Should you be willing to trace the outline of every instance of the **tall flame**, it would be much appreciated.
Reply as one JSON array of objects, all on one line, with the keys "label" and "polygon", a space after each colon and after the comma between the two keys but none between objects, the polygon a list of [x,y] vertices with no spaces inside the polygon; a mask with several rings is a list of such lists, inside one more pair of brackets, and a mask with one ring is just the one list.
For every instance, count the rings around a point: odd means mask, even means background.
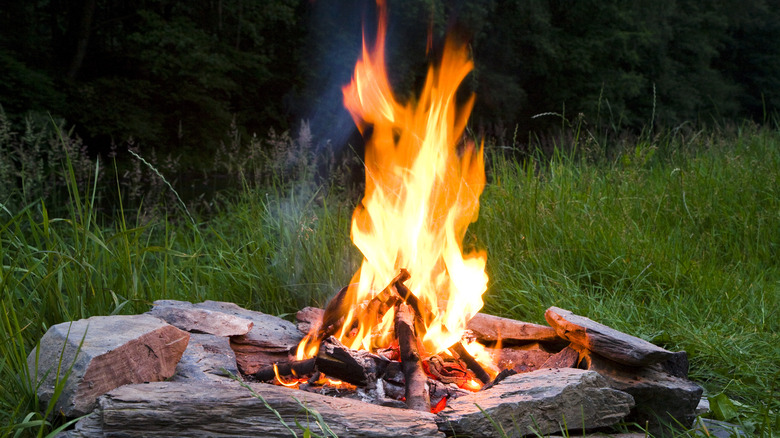
[{"label": "tall flame", "polygon": [[[423,345],[429,354],[441,352],[459,340],[467,322],[483,305],[482,296],[487,286],[486,253],[481,251],[464,254],[462,244],[468,225],[478,217],[480,195],[485,185],[483,150],[471,142],[459,147],[474,100],[473,94],[460,108],[456,102],[456,91],[473,67],[467,48],[453,39],[447,39],[440,64],[429,68],[425,84],[416,101],[401,103],[395,98],[388,79],[385,63],[386,6],[380,0],[380,17],[375,46],[369,51],[364,38],[362,57],[357,63],[352,82],[343,89],[344,103],[362,134],[373,128],[365,149],[366,186],[364,198],[353,214],[350,236],[365,258],[353,278],[347,301],[353,303],[340,337],[352,348],[371,348],[389,344],[388,334],[392,333],[392,311],[383,317],[379,327],[368,327],[369,321],[361,321],[354,305],[370,299],[389,284],[401,267],[412,273],[407,285],[428,311],[423,317],[426,329]],[[346,333],[355,319],[358,323],[358,333]]]},{"label": "tall flame", "polygon": [[[397,101],[390,86],[385,66],[386,5],[378,0],[380,14],[376,43],[370,51],[364,37],[362,58],[357,62],[353,79],[343,90],[345,105],[364,137],[372,127],[365,149],[366,186],[364,198],[353,214],[350,236],[365,258],[339,301],[340,331],[335,334],[349,348],[372,350],[388,346],[393,340],[394,308],[381,315],[365,312],[367,304],[389,285],[403,267],[412,275],[406,285],[417,298],[422,314],[423,347],[426,354],[436,354],[444,351],[460,340],[467,321],[483,306],[482,295],[487,288],[486,255],[483,250],[464,254],[462,244],[468,225],[478,218],[479,198],[485,184],[483,149],[463,140],[463,133],[474,102],[474,95],[459,107],[456,97],[457,89],[473,67],[467,48],[453,39],[447,39],[440,64],[429,68],[425,84],[416,100],[406,103]],[[299,344],[298,358],[309,357],[316,353],[319,340],[312,333]]]}]

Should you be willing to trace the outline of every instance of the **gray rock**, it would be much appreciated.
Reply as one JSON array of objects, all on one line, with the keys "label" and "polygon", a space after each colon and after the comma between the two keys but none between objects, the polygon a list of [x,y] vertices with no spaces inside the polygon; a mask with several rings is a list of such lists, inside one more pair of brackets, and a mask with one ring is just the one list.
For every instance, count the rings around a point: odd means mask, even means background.
[{"label": "gray rock", "polygon": [[[340,437],[443,437],[444,433],[438,432],[434,414],[373,405],[354,400],[327,396],[261,383],[253,383],[243,387],[234,381],[202,382],[163,382],[122,386],[101,397],[93,419],[88,417],[80,421],[70,436],[82,438],[143,436],[148,437],[196,437],[219,436],[242,437],[288,437],[292,435],[279,418],[301,436],[305,427],[317,434],[331,436],[321,430],[314,412],[322,416],[325,425]],[[253,397],[252,390],[264,399]]]},{"label": "gray rock", "polygon": [[527,373],[510,376],[490,389],[458,398],[449,402],[447,407],[439,414],[440,430],[466,436],[493,437],[503,436],[492,423],[498,424],[508,436],[523,436],[534,433],[547,434],[559,432],[567,426],[577,429],[603,427],[618,423],[627,415],[634,404],[633,398],[628,394],[608,387],[606,380],[597,373],[571,368],[543,369]]},{"label": "gray rock", "polygon": [[162,319],[178,328],[191,332],[206,333],[225,337],[243,335],[247,334],[253,326],[253,321],[228,313],[206,309],[185,301],[167,300],[159,300],[154,302],[154,307],[147,313]]},{"label": "gray rock", "polygon": [[636,401],[636,405],[626,420],[643,425],[648,424],[651,433],[660,434],[671,428],[682,426],[689,427],[695,418],[695,410],[700,401],[703,390],[700,386],[686,379],[667,374],[660,364],[643,367],[631,367],[617,363],[592,352],[583,351],[583,365],[589,370],[597,372],[606,378],[611,387],[631,394]]},{"label": "gray rock", "polygon": [[212,301],[206,301],[194,305],[195,308],[221,312],[247,319],[253,322],[253,326],[247,334],[230,337],[231,348],[234,350],[239,368],[245,374],[255,374],[262,366],[289,359],[288,353],[295,350],[303,335],[293,323],[272,315],[244,309],[232,303]]},{"label": "gray rock", "polygon": [[189,334],[149,315],[117,316],[97,316],[82,320],[57,324],[49,329],[27,359],[29,372],[39,384],[38,395],[41,401],[47,404],[52,399],[57,381],[67,377],[62,392],[56,401],[55,411],[70,417],[85,415],[94,408],[97,397],[121,385],[164,380],[172,376],[177,364],[188,344]]},{"label": "gray rock", "polygon": [[205,334],[191,334],[189,344],[177,366],[174,375],[169,381],[221,380],[235,376],[240,376],[237,366],[235,354],[231,348],[228,338]]}]

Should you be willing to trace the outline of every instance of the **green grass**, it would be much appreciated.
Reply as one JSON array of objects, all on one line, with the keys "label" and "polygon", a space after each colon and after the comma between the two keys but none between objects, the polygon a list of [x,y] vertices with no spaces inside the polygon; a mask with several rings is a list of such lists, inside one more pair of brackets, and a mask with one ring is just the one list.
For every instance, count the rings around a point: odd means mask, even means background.
[{"label": "green grass", "polygon": [[[575,136],[558,144],[565,152],[526,154],[521,161],[502,157],[500,148],[488,147],[489,175],[478,222],[472,226],[466,244],[487,248],[490,280],[484,312],[541,323],[545,309],[554,304],[666,347],[689,352],[692,378],[704,386],[725,419],[742,423],[757,436],[774,436],[780,425],[778,309],[780,296],[780,131],[747,125],[731,131],[673,133],[637,140],[625,146]],[[278,315],[289,315],[305,305],[323,305],[333,292],[348,282],[361,257],[348,240],[353,202],[334,190],[267,177],[268,184],[246,190],[218,204],[209,217],[193,224],[178,204],[165,215],[146,215],[142,204],[139,210],[107,212],[96,207],[102,190],[122,190],[123,182],[105,183],[112,166],[101,165],[86,182],[79,182],[69,161],[63,162],[69,192],[66,204],[52,207],[40,200],[18,207],[0,207],[0,436],[12,436],[18,430],[43,436],[57,426],[46,423],[24,366],[27,354],[49,326],[64,321],[96,315],[144,312],[155,299],[220,300]],[[0,193],[0,202],[21,197]]]}]

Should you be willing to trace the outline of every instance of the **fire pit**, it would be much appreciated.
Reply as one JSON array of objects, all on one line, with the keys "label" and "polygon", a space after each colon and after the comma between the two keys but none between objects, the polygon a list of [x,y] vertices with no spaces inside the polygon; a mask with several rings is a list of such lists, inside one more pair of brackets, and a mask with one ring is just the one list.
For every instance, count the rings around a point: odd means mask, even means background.
[{"label": "fire pit", "polygon": [[[702,389],[687,380],[686,353],[674,353],[553,306],[545,314],[549,327],[479,314],[488,282],[485,251],[463,249],[467,226],[476,220],[485,179],[483,149],[463,136],[474,97],[458,106],[457,90],[473,67],[466,45],[451,37],[446,42],[439,62],[430,68],[423,90],[413,102],[399,103],[393,95],[385,69],[386,6],[379,1],[380,19],[374,48],[364,47],[351,83],[344,88],[345,105],[366,137],[366,194],[353,214],[351,237],[364,256],[361,267],[324,309],[308,308],[298,312],[299,325],[224,303],[156,302],[145,323],[150,330],[119,342],[99,337],[116,329],[88,331],[85,324],[48,332],[39,347],[68,352],[77,367],[57,408],[70,417],[95,411],[78,425],[72,436],[99,436],[136,431],[152,435],[287,435],[295,421],[347,436],[432,436],[446,434],[485,436],[546,434],[564,429],[594,429],[629,420],[656,429],[665,423],[691,424]],[[35,352],[30,357],[31,372],[53,370],[58,363],[38,362]],[[71,334],[85,337],[80,349]],[[151,384],[129,384],[169,379],[173,381]],[[112,323],[91,319],[92,326]],[[246,381],[243,385],[224,376]]]},{"label": "fire pit", "polygon": [[[401,362],[326,341],[307,375],[315,375],[320,365],[357,370],[349,384],[322,381],[307,383],[302,373],[285,370],[297,368],[296,347],[321,319],[324,309],[306,308],[297,313],[301,330],[289,321],[227,303],[209,301],[196,304],[162,299],[145,315],[95,317],[51,327],[28,359],[31,375],[45,376],[38,391],[45,404],[52,398],[61,353],[64,357],[60,374],[74,364],[55,409],[69,417],[86,415],[66,437],[100,437],[115,434],[143,434],[147,436],[199,436],[219,434],[234,436],[291,436],[288,427],[295,430],[329,428],[338,436],[501,436],[502,429],[510,436],[557,433],[563,429],[594,429],[623,422],[636,423],[657,433],[670,425],[691,425],[702,390],[686,378],[687,364],[685,352],[674,353],[554,306],[545,313],[550,327],[477,313],[467,324],[467,332],[482,344],[503,371],[477,392],[458,387],[463,373],[475,380],[467,365],[460,365],[450,383],[429,368],[424,377],[436,414],[407,408],[405,377]],[[274,384],[253,382],[259,376]]]}]

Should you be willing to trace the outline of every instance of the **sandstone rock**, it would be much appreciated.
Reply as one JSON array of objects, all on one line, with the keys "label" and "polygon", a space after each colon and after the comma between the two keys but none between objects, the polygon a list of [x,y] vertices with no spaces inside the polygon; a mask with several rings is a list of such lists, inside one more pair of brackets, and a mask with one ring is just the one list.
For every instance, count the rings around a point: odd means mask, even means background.
[{"label": "sandstone rock", "polygon": [[632,367],[617,363],[592,352],[582,351],[583,364],[588,370],[595,371],[605,377],[611,387],[631,394],[637,402],[626,420],[635,422],[643,426],[648,423],[651,432],[661,435],[666,429],[680,425],[689,428],[696,416],[695,411],[699,403],[703,390],[700,386],[686,379],[670,375],[658,364],[644,367]]},{"label": "sandstone rock", "polygon": [[307,334],[314,328],[318,330],[325,310],[314,307],[305,307],[296,313],[297,328],[304,334]]},{"label": "sandstone rock", "polygon": [[151,315],[133,315],[129,316],[98,316],[73,322],[62,323],[51,327],[28,357],[28,367],[31,375],[41,382],[37,392],[41,401],[47,404],[53,397],[58,373],[61,380],[70,371],[62,392],[55,404],[55,411],[70,417],[85,415],[93,409],[98,396],[124,384],[165,380],[172,376],[177,364],[188,344],[189,334]]},{"label": "sandstone rock", "polygon": [[164,320],[175,327],[191,332],[206,333],[225,337],[243,335],[247,334],[253,326],[253,321],[228,313],[206,309],[185,301],[167,300],[159,300],[154,302],[154,307],[147,313]]},{"label": "sandstone rock", "polygon": [[606,380],[597,373],[571,368],[546,369],[510,376],[490,389],[454,399],[440,414],[440,430],[468,436],[493,437],[503,436],[486,415],[502,428],[506,435],[514,437],[537,433],[543,435],[561,431],[564,425],[579,429],[583,426],[587,429],[612,425],[622,420],[629,412],[634,403],[633,398],[625,393],[608,387]]},{"label": "sandstone rock", "polygon": [[205,334],[191,334],[189,343],[176,368],[174,376],[169,381],[214,380],[223,380],[231,376],[239,376],[235,354],[231,348],[228,338]]},{"label": "sandstone rock", "polygon": [[206,301],[202,303],[195,304],[196,308],[226,313],[253,321],[253,326],[248,334],[230,337],[231,348],[234,350],[239,368],[245,374],[255,374],[262,366],[289,359],[288,354],[295,349],[303,336],[293,323],[274,316],[255,311],[244,309],[232,303],[211,301]]},{"label": "sandstone rock", "polygon": [[326,426],[339,436],[350,437],[441,437],[445,435],[438,431],[434,414],[373,405],[350,399],[332,397],[281,387],[259,383],[248,384],[264,401],[252,395],[250,390],[234,381],[218,382],[164,382],[122,386],[101,397],[93,418],[87,417],[68,436],[82,438],[143,436],[148,437],[195,437],[218,436],[243,437],[288,437],[293,435],[263,401],[276,410],[286,424],[301,436],[304,426],[321,435],[326,435],[319,426],[314,411],[321,415]]},{"label": "sandstone rock", "polygon": [[674,353],[654,345],[644,340],[621,332],[582,316],[576,315],[569,311],[555,307],[550,307],[545,313],[545,317],[548,322],[556,331],[559,336],[599,354],[622,364],[636,366],[655,364],[672,358]]}]

